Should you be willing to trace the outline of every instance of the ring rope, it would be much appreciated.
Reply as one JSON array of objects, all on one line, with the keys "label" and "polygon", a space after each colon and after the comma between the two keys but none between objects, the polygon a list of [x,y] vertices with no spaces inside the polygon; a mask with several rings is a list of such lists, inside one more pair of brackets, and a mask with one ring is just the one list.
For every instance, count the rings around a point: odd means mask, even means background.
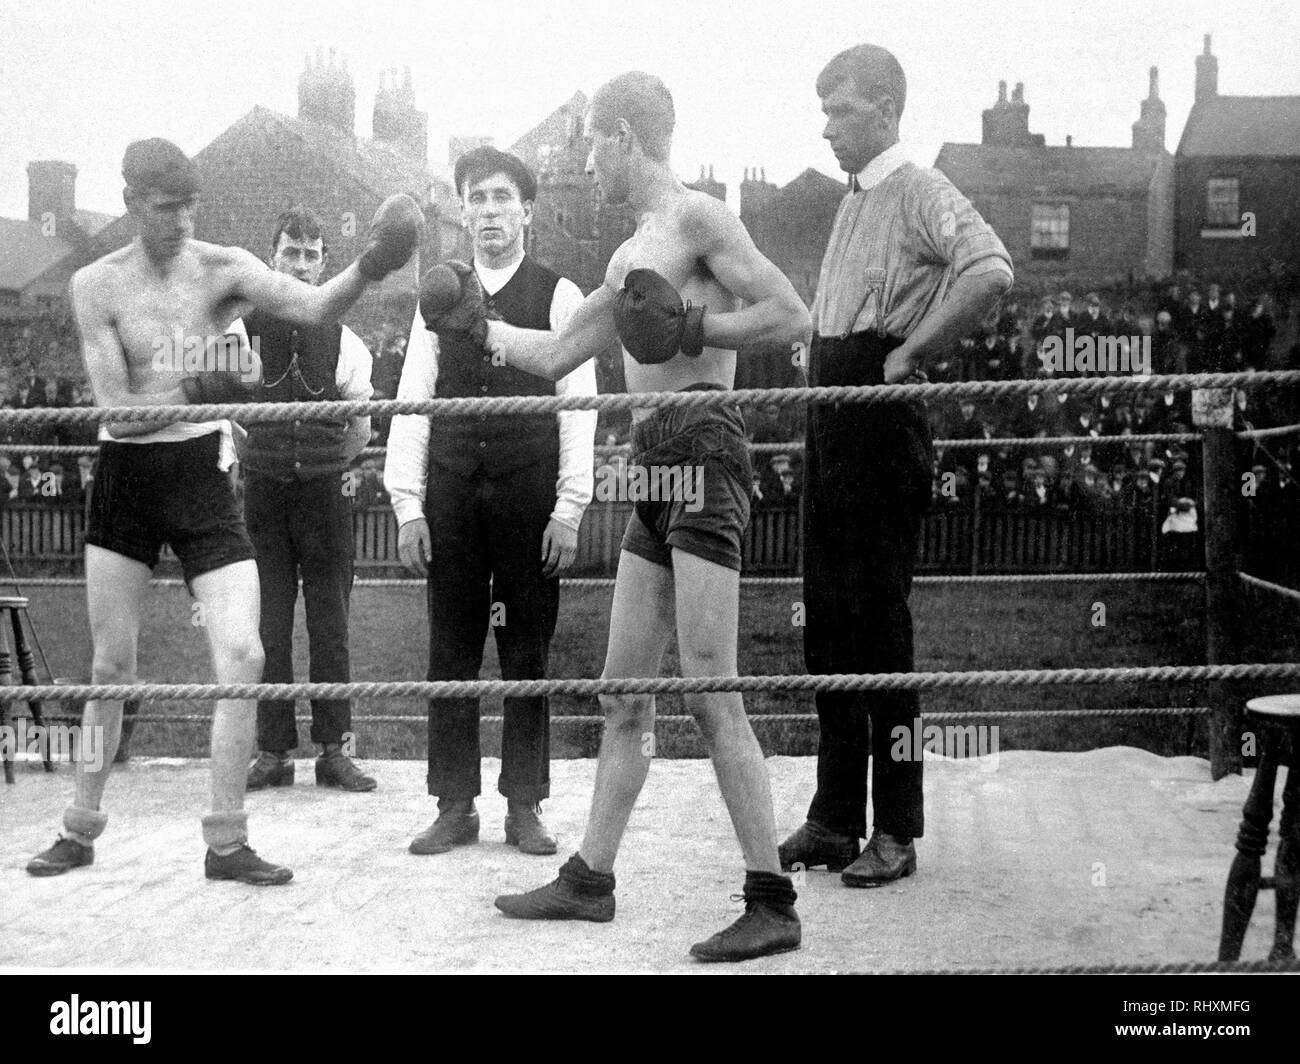
[{"label": "ring rope", "polygon": [[117,422],[154,420],[191,422],[228,418],[267,422],[326,416],[337,417],[419,414],[434,417],[452,417],[554,413],[572,410],[626,410],[651,407],[702,407],[748,405],[786,405],[800,402],[877,404],[902,401],[947,398],[998,398],[1018,395],[1064,393],[1088,396],[1121,393],[1140,393],[1182,389],[1228,389],[1300,384],[1300,370],[1236,373],[964,382],[632,393],[609,393],[593,395],[469,397],[419,400],[375,400],[139,406],[12,409],[0,409],[0,423],[33,424]]},{"label": "ring rope", "polygon": [[1258,439],[1294,435],[1300,432],[1300,424],[1257,429],[1251,428],[1238,432],[1237,437],[1245,439]]},{"label": "ring rope", "polygon": [[1236,573],[1241,581],[1247,585],[1278,594],[1293,601],[1300,602],[1300,591],[1259,578],[1243,572]]},{"label": "ring rope", "polygon": [[[1206,575],[1203,571],[1172,572],[1109,572],[998,574],[934,574],[920,575],[913,578],[913,586],[972,585],[996,585],[1034,583],[1154,582],[1158,583],[1203,581]],[[416,577],[376,578],[357,578],[352,586],[358,587],[426,589],[426,580]],[[740,576],[740,584],[752,587],[786,587],[801,586],[805,580],[799,576],[782,576],[774,577]],[[85,587],[86,577],[64,577],[31,577],[22,579],[24,587]],[[617,580],[613,577],[567,577],[560,580],[562,587],[612,588]],[[150,580],[151,587],[179,588],[185,586],[182,578],[160,577]]]},{"label": "ring rope", "polygon": [[869,974],[906,975],[1059,975],[1164,974],[1296,972],[1300,970],[1300,957],[1283,960],[1217,961],[1200,962],[1194,961],[1151,964],[1125,964],[1009,967],[1005,968],[896,969],[873,971]]},{"label": "ring rope", "polygon": [[[1213,714],[1211,707],[1116,707],[1091,709],[956,711],[922,712],[920,717],[927,722],[941,720],[1023,719],[1048,717],[1095,718],[1198,717]],[[141,723],[206,723],[212,720],[212,714],[152,713],[135,713],[124,719]],[[422,711],[403,714],[356,714],[354,720],[375,724],[426,723],[427,713]],[[760,721],[780,724],[795,723],[809,723],[818,720],[817,713],[748,713],[751,723]],[[564,721],[595,722],[603,721],[605,716],[596,714],[560,714],[551,716],[552,723]],[[688,714],[662,714],[655,717],[656,723],[688,724],[696,719]],[[43,720],[79,722],[82,717],[66,714],[43,715]],[[479,715],[481,720],[504,720],[503,713],[484,712]],[[311,723],[310,713],[294,716],[297,723]]]},{"label": "ring rope", "polygon": [[[934,446],[945,450],[1014,447],[1129,445],[1150,442],[1190,443],[1203,441],[1203,433],[1155,433],[1114,436],[1002,437],[983,439],[937,438],[932,441]],[[28,455],[96,455],[100,446],[88,444],[34,444],[15,443],[0,445],[0,449]],[[754,454],[779,453],[804,450],[804,441],[749,443],[749,449]],[[593,449],[595,454],[604,456],[631,453],[631,443],[619,444],[596,444]],[[387,446],[364,447],[360,454],[364,457],[379,457],[387,455]]]},{"label": "ring rope", "polygon": [[874,690],[923,690],[1001,686],[1013,687],[1146,682],[1157,683],[1259,679],[1289,679],[1300,677],[1300,662],[1203,665],[902,673],[759,675],[721,677],[574,678],[530,680],[423,681],[377,681],[340,683],[112,684],[16,685],[4,688],[5,701],[142,700],[274,700],[311,699],[523,697],[614,694],[680,694],[741,691],[834,692]]}]

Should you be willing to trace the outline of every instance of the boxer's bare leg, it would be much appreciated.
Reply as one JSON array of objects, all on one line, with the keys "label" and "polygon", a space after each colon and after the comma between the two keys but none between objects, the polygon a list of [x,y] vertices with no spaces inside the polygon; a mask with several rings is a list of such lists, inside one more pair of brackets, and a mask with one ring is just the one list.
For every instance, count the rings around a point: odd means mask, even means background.
[{"label": "boxer's bare leg", "polygon": [[[260,602],[258,575],[255,561],[247,560],[227,565],[194,578],[191,583],[196,600],[202,604],[204,625],[217,683],[260,683],[264,658],[259,636]],[[238,812],[243,806],[247,770],[255,745],[256,700],[221,699],[215,703],[211,738],[212,806],[213,813]]]},{"label": "boxer's bare leg", "polygon": [[[685,703],[704,735],[722,795],[741,846],[747,871],[780,873],[769,777],[763,754],[746,715],[741,692],[687,693]],[[739,572],[674,548],[673,562],[676,585],[676,619],[682,676],[737,676]]]},{"label": "boxer's bare leg", "polygon": [[[97,546],[86,545],[85,562],[88,614],[93,649],[92,684],[131,684],[137,680],[137,650],[142,604],[149,585],[150,569],[142,563]],[[85,704],[82,725],[84,729],[103,728],[100,743],[103,754],[102,766],[95,771],[79,760],[75,770],[75,807],[98,811],[120,740],[123,701],[91,700]]]},{"label": "boxer's bare leg", "polygon": [[[590,814],[579,854],[595,872],[611,872],[628,820],[646,779],[653,750],[655,707],[653,695],[600,695],[605,718]],[[612,608],[607,656],[602,678],[657,676],[674,627],[673,571],[624,550],[620,556]]]}]

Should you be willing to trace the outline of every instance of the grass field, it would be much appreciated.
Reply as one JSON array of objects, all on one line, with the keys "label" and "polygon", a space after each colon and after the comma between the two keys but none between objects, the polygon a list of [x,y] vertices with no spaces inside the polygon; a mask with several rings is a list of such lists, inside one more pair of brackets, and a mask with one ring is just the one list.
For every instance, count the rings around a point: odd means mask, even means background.
[{"label": "grass field", "polygon": [[[919,671],[1200,664],[1204,662],[1203,592],[1198,584],[1141,585],[1099,582],[1082,584],[918,587],[913,596]],[[419,588],[359,588],[354,591],[351,623],[354,680],[423,679],[426,666],[427,638],[423,593]],[[1131,744],[1160,754],[1206,753],[1205,725],[1186,718],[1000,721],[1001,749],[1082,750]],[[1129,685],[940,690],[922,696],[925,711],[1204,705],[1203,685]],[[183,588],[156,587],[140,642],[140,679],[158,682],[210,681],[202,630],[191,625],[190,600]],[[791,626],[792,605],[801,590],[797,587],[747,587],[742,591],[740,671],[746,674],[804,673],[799,629]],[[605,652],[611,588],[566,588],[550,663],[552,676],[598,677]],[[55,675],[88,679],[90,647],[81,588],[31,588],[31,613]],[[374,700],[356,705],[359,755],[378,758],[424,757],[425,732],[421,707],[409,701]],[[816,751],[816,721],[762,723],[762,714],[813,713],[811,694],[750,694],[745,701],[768,753],[808,754]],[[1256,637],[1246,648],[1246,660],[1294,660],[1299,610],[1255,597],[1245,598],[1247,626]],[[148,723],[136,729],[133,752],[193,756],[205,752],[208,731],[202,725]],[[599,743],[599,720],[557,721],[553,728],[553,756],[594,756]],[[691,721],[660,723],[658,751],[665,756],[702,756],[704,751]],[[600,714],[596,698],[558,697],[551,702],[555,717]],[[306,679],[306,638],[300,606],[295,652],[297,677]],[[365,725],[360,719],[366,714],[418,714],[411,723]],[[484,721],[484,754],[497,753],[499,721]],[[145,712],[194,713],[201,704],[146,705]],[[679,697],[659,698],[660,716],[685,713]],[[484,662],[483,678],[500,676],[490,640]],[[665,671],[676,673],[676,654],[670,650]],[[487,700],[485,713],[500,713],[499,700]]]}]

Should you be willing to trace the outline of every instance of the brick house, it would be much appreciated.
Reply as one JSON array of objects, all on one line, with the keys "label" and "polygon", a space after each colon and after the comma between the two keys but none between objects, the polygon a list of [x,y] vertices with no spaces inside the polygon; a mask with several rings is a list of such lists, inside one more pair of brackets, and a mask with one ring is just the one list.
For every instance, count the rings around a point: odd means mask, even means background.
[{"label": "brick house", "polygon": [[74,253],[89,246],[92,239],[114,220],[112,215],[76,209],[75,190],[77,167],[68,161],[43,160],[30,162],[27,167],[29,187],[28,212],[26,219],[0,218],[0,317],[17,316],[41,307],[50,308],[62,295],[61,291],[52,295],[41,282],[44,275]]},{"label": "brick house", "polygon": [[1225,279],[1242,272],[1254,272],[1287,263],[1294,270],[1300,230],[1300,96],[1244,97],[1218,94],[1218,61],[1211,51],[1210,36],[1205,36],[1203,53],[1197,57],[1195,99],[1176,152],[1175,232],[1176,266],[1202,276]]},{"label": "brick house", "polygon": [[[427,115],[415,108],[409,70],[399,82],[396,70],[385,74],[374,103],[373,139],[355,135],[355,90],[345,62],[338,62],[332,50],[328,60],[309,57],[298,81],[298,116],[285,115],[257,105],[194,156],[203,187],[195,214],[195,237],[213,243],[244,248],[265,260],[273,220],[285,208],[303,202],[323,219],[330,256],[325,279],[350,263],[361,250],[372,213],[387,195],[404,191],[419,201],[429,223],[420,257],[427,263],[464,251],[456,203],[449,176],[431,170],[427,156]],[[373,286],[343,320],[363,334],[405,320],[413,313],[417,268],[414,262],[378,286]],[[38,295],[62,297],[71,274],[82,265],[128,243],[134,236],[133,220],[124,214],[41,275],[33,290]]]},{"label": "brick house", "polygon": [[1030,133],[1023,85],[1019,83],[1008,101],[1005,82],[1000,82],[998,101],[984,112],[981,144],[944,143],[934,164],[966,195],[1003,240],[1016,266],[1018,279],[1032,287],[1051,288],[1062,277],[1087,286],[1169,274],[1172,264],[1174,162],[1165,145],[1165,107],[1158,94],[1158,71],[1150,69],[1149,93],[1132,128],[1131,147],[1075,146],[1069,137],[1065,146],[1046,146],[1043,135]]}]

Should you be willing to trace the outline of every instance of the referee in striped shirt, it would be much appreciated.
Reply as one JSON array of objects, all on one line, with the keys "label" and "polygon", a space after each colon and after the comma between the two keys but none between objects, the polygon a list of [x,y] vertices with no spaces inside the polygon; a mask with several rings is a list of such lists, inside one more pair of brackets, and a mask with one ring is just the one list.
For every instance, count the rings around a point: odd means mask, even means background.
[{"label": "referee in striped shirt", "polygon": [[[864,385],[925,380],[921,365],[979,324],[1013,282],[1010,258],[996,234],[943,174],[908,162],[897,133],[906,95],[906,78],[896,58],[883,48],[865,43],[838,54],[822,71],[815,86],[827,119],[824,134],[842,170],[854,176],[834,222],[813,305],[809,374],[812,385]],[[811,404],[807,432],[805,530],[805,661],[810,674],[907,672],[913,669],[913,627],[908,601],[921,524],[931,493],[932,446],[923,403],[902,401],[882,404]],[[916,871],[915,839],[923,834],[922,761],[910,759],[920,713],[915,691],[819,693],[816,698],[820,729],[816,792],[804,823],[780,848],[783,868],[826,866],[851,887],[880,886]],[[871,767],[873,830],[865,849],[867,781]]]}]

